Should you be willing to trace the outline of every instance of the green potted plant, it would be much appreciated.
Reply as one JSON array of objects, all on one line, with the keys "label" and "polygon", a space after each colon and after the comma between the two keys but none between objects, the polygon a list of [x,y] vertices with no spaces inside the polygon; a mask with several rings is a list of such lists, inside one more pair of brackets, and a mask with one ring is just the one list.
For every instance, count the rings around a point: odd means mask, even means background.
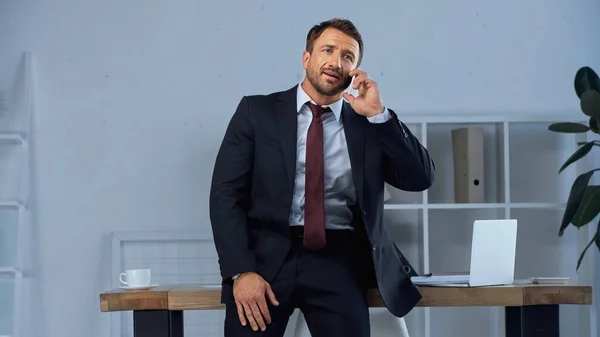
[{"label": "green potted plant", "polygon": [[[582,67],[576,72],[574,83],[575,91],[579,98],[581,110],[588,120],[586,124],[570,122],[554,123],[549,126],[550,131],[562,133],[583,133],[592,132],[600,135],[600,77],[589,67]],[[581,228],[593,221],[600,212],[600,186],[589,183],[595,171],[600,171],[600,168],[595,168],[578,176],[572,185],[559,230],[559,236],[562,236],[565,230],[570,224],[577,228]],[[559,170],[559,174],[567,167],[589,154],[594,147],[600,147],[600,141],[593,140],[585,142],[578,142],[579,147],[566,161]],[[594,243],[600,250],[600,219],[597,225],[596,233],[593,238],[586,246],[578,259],[577,270],[587,250]]]}]

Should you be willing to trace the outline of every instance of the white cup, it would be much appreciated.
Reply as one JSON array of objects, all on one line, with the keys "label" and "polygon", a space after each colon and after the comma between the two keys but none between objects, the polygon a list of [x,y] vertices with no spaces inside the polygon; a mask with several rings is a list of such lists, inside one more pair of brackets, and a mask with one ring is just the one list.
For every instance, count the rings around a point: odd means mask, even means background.
[{"label": "white cup", "polygon": [[[151,273],[150,269],[133,269],[131,270],[126,270],[125,273],[121,273],[119,277],[120,281],[125,285],[132,287],[140,287],[149,286],[151,281]],[[125,277],[125,279],[122,278]]]}]

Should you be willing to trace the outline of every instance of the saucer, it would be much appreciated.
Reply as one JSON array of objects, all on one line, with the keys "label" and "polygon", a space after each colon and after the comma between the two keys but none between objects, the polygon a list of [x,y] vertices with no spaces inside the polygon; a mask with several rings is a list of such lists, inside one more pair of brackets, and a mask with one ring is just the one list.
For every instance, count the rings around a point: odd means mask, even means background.
[{"label": "saucer", "polygon": [[159,285],[157,284],[150,284],[152,285],[142,286],[119,286],[120,289],[129,290],[147,290],[155,287]]}]

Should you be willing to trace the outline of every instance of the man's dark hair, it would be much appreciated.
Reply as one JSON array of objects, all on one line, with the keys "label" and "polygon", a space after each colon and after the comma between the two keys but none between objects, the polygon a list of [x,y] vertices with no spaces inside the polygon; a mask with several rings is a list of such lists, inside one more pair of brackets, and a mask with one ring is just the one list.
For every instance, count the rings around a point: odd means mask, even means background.
[{"label": "man's dark hair", "polygon": [[312,53],[315,39],[318,39],[322,32],[328,28],[336,29],[347,35],[351,37],[357,41],[359,46],[358,65],[360,65],[362,60],[363,54],[363,41],[361,35],[358,31],[355,25],[349,20],[341,18],[334,18],[322,22],[316,25],[311,28],[307,35],[306,44],[306,51]]}]

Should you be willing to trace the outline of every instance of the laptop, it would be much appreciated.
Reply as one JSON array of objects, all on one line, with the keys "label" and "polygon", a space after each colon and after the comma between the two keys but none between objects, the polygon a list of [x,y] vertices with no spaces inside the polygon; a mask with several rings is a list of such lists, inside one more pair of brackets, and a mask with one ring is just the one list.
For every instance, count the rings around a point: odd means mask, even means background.
[{"label": "laptop", "polygon": [[517,231],[517,219],[503,219],[501,220],[476,220],[473,224],[473,231],[470,262],[470,272],[465,274],[431,275],[415,276],[411,278],[413,284],[421,286],[460,286],[469,287],[503,285],[513,284],[515,263]]}]

